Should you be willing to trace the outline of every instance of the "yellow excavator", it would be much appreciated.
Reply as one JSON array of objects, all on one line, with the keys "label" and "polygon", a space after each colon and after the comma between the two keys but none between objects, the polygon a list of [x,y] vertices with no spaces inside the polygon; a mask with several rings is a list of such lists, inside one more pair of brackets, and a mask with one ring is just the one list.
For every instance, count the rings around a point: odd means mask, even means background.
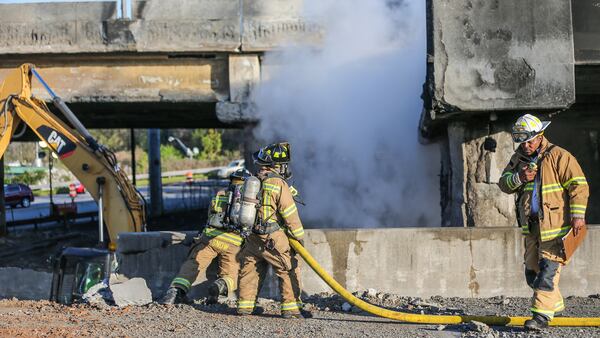
[{"label": "yellow excavator", "polygon": [[[111,256],[116,247],[117,235],[122,232],[136,232],[145,231],[146,217],[144,198],[130,182],[126,174],[119,166],[113,153],[105,147],[97,142],[60,97],[55,94],[32,64],[25,64],[9,73],[0,86],[0,157],[4,155],[14,133],[23,124],[27,125],[58,157],[86,188],[98,204],[99,248],[90,249],[82,248],[66,248],[59,255],[55,265],[55,271],[52,291],[54,300],[70,302],[74,296],[81,295],[93,282],[105,277],[114,263]],[[45,102],[32,95],[32,78],[36,78],[50,95],[55,106],[63,114],[70,125],[64,122],[51,112]],[[104,227],[107,231],[109,238],[108,243],[104,238]]]}]

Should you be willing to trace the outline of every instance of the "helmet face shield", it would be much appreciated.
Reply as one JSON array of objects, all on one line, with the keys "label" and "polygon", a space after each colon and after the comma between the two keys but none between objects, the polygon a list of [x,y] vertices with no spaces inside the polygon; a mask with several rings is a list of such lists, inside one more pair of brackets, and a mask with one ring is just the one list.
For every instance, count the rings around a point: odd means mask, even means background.
[{"label": "helmet face shield", "polygon": [[534,133],[522,131],[523,132],[513,132],[512,135],[513,142],[518,143],[522,143],[526,142],[536,136],[536,133]]},{"label": "helmet face shield", "polygon": [[270,155],[267,154],[264,148],[260,148],[259,150],[252,155],[254,163],[258,165],[270,165],[273,161]]}]

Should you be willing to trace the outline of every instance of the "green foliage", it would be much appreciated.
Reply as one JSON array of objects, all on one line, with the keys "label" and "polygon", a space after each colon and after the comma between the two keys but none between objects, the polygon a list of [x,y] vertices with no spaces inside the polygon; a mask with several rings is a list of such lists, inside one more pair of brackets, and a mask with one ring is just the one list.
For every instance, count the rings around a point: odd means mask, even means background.
[{"label": "green foliage", "polygon": [[15,175],[11,177],[7,177],[5,180],[5,183],[22,183],[28,185],[36,185],[46,177],[47,173],[43,170],[30,170],[18,175]]},{"label": "green foliage", "polygon": [[222,133],[219,132],[215,129],[210,129],[201,137],[202,149],[199,158],[203,160],[217,160],[221,158],[222,152],[222,141],[221,137]]},{"label": "green foliage", "polygon": [[188,159],[184,158],[179,150],[173,146],[169,144],[168,145],[160,144],[161,164],[161,168],[163,171],[176,170],[181,170],[185,169],[190,168],[189,164],[184,164],[182,168],[172,169],[174,164],[175,165],[183,163],[186,163]]},{"label": "green foliage", "polygon": [[136,172],[137,174],[146,173],[148,172],[148,153],[143,150],[139,148],[136,148],[135,154],[136,160]]},{"label": "green foliage", "polygon": [[194,129],[191,136],[192,145],[200,147],[202,146],[202,138],[207,134],[208,130],[206,129]]},{"label": "green foliage", "polygon": [[112,151],[119,151],[123,150],[130,149],[130,143],[129,145],[130,135],[130,129],[96,129],[94,130],[90,130],[91,135],[96,138],[98,142],[104,145]]},{"label": "green foliage", "polygon": [[54,190],[56,194],[68,194],[70,192],[70,188],[67,186],[60,186],[62,187],[58,187],[55,189]]},{"label": "green foliage", "polygon": [[19,162],[22,164],[32,164],[36,157],[36,142],[13,142],[9,144],[9,145],[4,155],[4,163],[6,164],[14,162]]},{"label": "green foliage", "polygon": [[183,157],[178,149],[171,145],[165,145],[161,144],[160,146],[161,162],[163,161],[168,162],[170,161],[182,159]]}]

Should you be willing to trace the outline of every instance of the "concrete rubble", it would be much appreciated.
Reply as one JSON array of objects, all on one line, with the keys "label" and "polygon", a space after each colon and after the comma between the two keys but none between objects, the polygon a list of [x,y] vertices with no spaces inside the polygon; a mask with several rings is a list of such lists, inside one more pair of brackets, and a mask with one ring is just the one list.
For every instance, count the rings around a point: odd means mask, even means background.
[{"label": "concrete rubble", "polygon": [[146,305],[152,302],[152,294],[143,278],[136,278],[128,279],[118,275],[112,275],[110,282],[105,280],[91,288],[82,298],[82,302],[102,308],[111,305],[116,305],[117,307],[136,306]]}]

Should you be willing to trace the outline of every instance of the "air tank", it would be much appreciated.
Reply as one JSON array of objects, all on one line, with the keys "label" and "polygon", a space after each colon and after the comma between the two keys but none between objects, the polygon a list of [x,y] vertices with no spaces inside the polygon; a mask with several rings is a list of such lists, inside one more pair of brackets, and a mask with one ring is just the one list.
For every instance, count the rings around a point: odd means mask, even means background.
[{"label": "air tank", "polygon": [[257,209],[259,201],[259,194],[261,186],[261,182],[258,178],[254,176],[250,176],[244,181],[243,196],[241,206],[239,214],[239,220],[240,228],[245,229],[251,229],[255,222]]}]

